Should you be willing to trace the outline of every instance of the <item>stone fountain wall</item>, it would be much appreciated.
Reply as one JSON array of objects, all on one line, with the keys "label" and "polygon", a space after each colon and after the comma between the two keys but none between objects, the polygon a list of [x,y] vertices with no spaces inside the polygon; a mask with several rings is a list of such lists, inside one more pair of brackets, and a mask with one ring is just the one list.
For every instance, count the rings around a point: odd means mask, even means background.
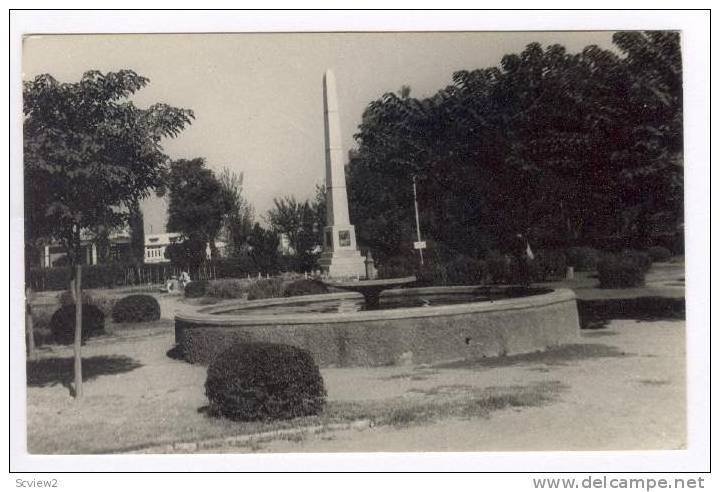
[{"label": "stone fountain wall", "polygon": [[[579,336],[579,320],[574,294],[568,290],[558,290],[547,294],[496,301],[492,303],[482,302],[468,304],[342,314],[324,314],[254,318],[232,315],[226,316],[201,313],[176,317],[176,343],[185,360],[192,363],[205,364],[235,341],[280,343],[297,346],[310,351],[320,367],[376,366],[435,363],[532,352],[568,343],[577,343]],[[383,318],[382,313],[390,315],[392,319]]]}]

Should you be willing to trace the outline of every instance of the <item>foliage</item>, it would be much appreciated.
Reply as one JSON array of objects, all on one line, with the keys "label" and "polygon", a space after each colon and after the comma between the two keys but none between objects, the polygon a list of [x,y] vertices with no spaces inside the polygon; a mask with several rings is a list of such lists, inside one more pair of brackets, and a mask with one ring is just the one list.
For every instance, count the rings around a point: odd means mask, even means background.
[{"label": "foliage", "polygon": [[283,290],[283,295],[287,297],[301,296],[306,295],[324,294],[328,292],[327,287],[321,282],[310,279],[298,279],[286,285]]},{"label": "foliage", "polygon": [[275,271],[279,263],[279,252],[278,254],[279,239],[276,233],[271,230],[264,229],[260,224],[256,222],[253,227],[250,235],[247,239],[247,255],[253,262],[257,271],[262,272],[266,272]]},{"label": "foliage", "polygon": [[[105,316],[108,316],[112,311],[115,304],[115,300],[96,293],[91,293],[84,290],[82,293],[82,304],[93,305],[102,311]],[[75,305],[75,299],[70,291],[63,291],[58,297],[59,304],[62,306],[71,305]]]},{"label": "foliage", "polygon": [[252,281],[245,280],[234,278],[227,278],[225,279],[209,281],[206,293],[207,297],[213,297],[229,299],[238,299],[243,297],[247,294]]},{"label": "foliage", "polygon": [[130,295],[117,301],[112,311],[112,320],[117,323],[157,321],[160,317],[161,313],[158,301],[152,295]]},{"label": "foliage", "polygon": [[206,261],[207,257],[207,242],[197,237],[190,237],[180,241],[168,245],[165,249],[165,258],[170,260],[172,264],[188,271],[196,271],[200,265]]},{"label": "foliage", "polygon": [[[76,305],[62,305],[53,315],[50,322],[50,328],[55,342],[61,344],[72,344],[74,340]],[[90,338],[104,333],[104,321],[105,317],[102,311],[96,306],[89,304],[82,304],[82,329],[81,333],[83,342]]]},{"label": "foliage", "polygon": [[208,282],[204,280],[194,280],[189,283],[185,286],[184,293],[185,297],[190,298],[196,298],[205,296],[208,288]]},{"label": "foliage", "polygon": [[607,254],[603,255],[597,265],[598,275],[600,282],[600,287],[605,288],[620,288],[635,287],[644,285],[647,267],[642,256],[637,254],[625,253],[619,254]]},{"label": "foliage", "polygon": [[666,262],[672,257],[672,253],[669,249],[662,246],[653,246],[647,249],[647,253],[651,258],[653,262]]},{"label": "foliage", "polygon": [[594,271],[600,258],[600,253],[597,249],[590,247],[571,247],[566,250],[567,263],[577,271]]},{"label": "foliage", "polygon": [[274,199],[274,208],[268,212],[268,221],[274,233],[287,235],[291,250],[290,254],[295,258],[295,270],[300,271],[312,270],[317,267],[318,246],[323,244],[322,235],[326,220],[325,188],[317,185],[315,201],[311,203],[307,200],[301,202],[292,196]]},{"label": "foliage", "polygon": [[247,300],[253,300],[269,298],[278,298],[284,296],[284,287],[283,280],[279,278],[273,278],[269,279],[264,279],[258,280],[249,286]]},{"label": "foliage", "polygon": [[23,151],[25,194],[25,227],[27,244],[50,239],[59,240],[66,249],[71,266],[79,262],[80,230],[95,231],[101,226],[111,228],[123,224],[128,218],[127,209],[149,194],[151,189],[161,186],[168,159],[161,146],[162,139],[176,136],[192,121],[193,112],[157,103],[144,110],[137,107],[127,99],[146,85],[149,80],[130,70],[106,73],[87,71],[77,83],[61,83],[48,74],[40,75],[23,83]]},{"label": "foliage", "polygon": [[227,243],[227,250],[228,256],[234,257],[238,256],[242,253],[248,237],[251,233],[254,220],[254,209],[242,194],[244,177],[243,173],[237,174],[225,167],[218,178],[222,191],[230,205],[229,210],[224,216],[221,231],[221,235]]},{"label": "foliage", "polygon": [[566,256],[564,252],[555,250],[539,250],[535,252],[535,258],[529,262],[532,281],[540,282],[553,281],[565,278],[567,266]]},{"label": "foliage", "polygon": [[651,268],[652,264],[652,259],[649,254],[643,251],[634,250],[630,249],[624,249],[621,254],[622,256],[631,258],[638,263],[645,272],[646,272]]},{"label": "foliage", "polygon": [[[215,241],[227,215],[233,212],[234,202],[235,197],[229,194],[216,177],[212,170],[206,168],[204,159],[200,158],[190,160],[182,159],[172,162],[168,179],[169,201],[168,209],[167,230],[182,233],[189,244],[196,246],[201,243],[210,245],[212,258],[217,256]],[[200,251],[198,247],[186,249],[194,251],[193,257]]]},{"label": "foliage", "polygon": [[292,346],[265,343],[247,344],[236,343],[216,357],[208,367],[205,388],[205,393],[210,403],[211,412],[219,416],[241,421],[287,419],[320,413],[325,405],[326,393],[322,377],[317,366],[308,352]]},{"label": "foliage", "polygon": [[614,40],[622,55],[590,45],[579,53],[568,53],[562,46],[530,44],[521,53],[504,56],[500,66],[454,73],[453,84],[424,99],[390,93],[367,105],[357,135],[358,149],[352,153],[348,170],[350,209],[361,242],[376,251],[378,258],[397,256],[411,249],[413,234],[412,175],[416,176],[422,235],[471,257],[483,257],[491,250],[504,250],[504,238],[522,232],[535,245],[560,248],[569,244],[598,244],[608,236],[624,237],[637,246],[649,240],[651,219],[661,213],[671,222],[682,220],[682,120],[681,64],[678,32],[616,33]]}]

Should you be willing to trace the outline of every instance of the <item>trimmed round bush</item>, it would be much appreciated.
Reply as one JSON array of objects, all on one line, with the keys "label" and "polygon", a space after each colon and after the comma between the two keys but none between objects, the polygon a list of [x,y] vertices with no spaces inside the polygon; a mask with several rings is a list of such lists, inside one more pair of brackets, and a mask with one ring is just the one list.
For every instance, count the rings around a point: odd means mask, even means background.
[{"label": "trimmed round bush", "polygon": [[[74,342],[76,305],[65,305],[58,309],[53,315],[50,322],[50,327],[54,342],[61,344],[71,344]],[[82,340],[83,342],[90,338],[104,333],[104,325],[105,317],[102,311],[94,305],[87,304],[83,304],[82,309]]]},{"label": "trimmed round bush", "polygon": [[112,320],[117,323],[136,322],[144,322],[155,321],[159,319],[161,314],[159,303],[153,296],[149,295],[138,294],[125,297],[117,301],[112,311]]},{"label": "trimmed round bush", "polygon": [[607,254],[602,257],[597,266],[598,275],[600,282],[600,286],[604,288],[624,288],[642,286],[645,282],[645,275],[648,269],[646,263],[650,257],[644,258],[640,255],[628,253],[621,254]]},{"label": "trimmed round bush", "polygon": [[653,246],[647,249],[647,253],[651,258],[653,262],[666,262],[672,257],[672,253],[669,249],[662,246]]},{"label": "trimmed round bush", "polygon": [[236,343],[217,356],[208,367],[205,388],[205,393],[209,401],[211,413],[234,420],[246,421],[288,419],[317,414],[322,411],[325,404],[326,393],[323,380],[318,368],[309,352],[293,346],[267,343]]},{"label": "trimmed round bush", "polygon": [[309,279],[301,279],[292,282],[287,285],[284,290],[285,297],[321,294],[327,293],[328,291],[327,287],[322,283],[318,281]]},{"label": "trimmed round bush", "polygon": [[208,288],[208,282],[203,280],[189,282],[185,287],[184,292],[185,297],[190,298],[197,298],[205,296]]},{"label": "trimmed round bush", "polygon": [[567,266],[571,266],[574,267],[575,271],[592,271],[596,270],[598,262],[600,259],[600,253],[597,249],[590,247],[572,247],[567,249],[565,254],[567,263]]}]

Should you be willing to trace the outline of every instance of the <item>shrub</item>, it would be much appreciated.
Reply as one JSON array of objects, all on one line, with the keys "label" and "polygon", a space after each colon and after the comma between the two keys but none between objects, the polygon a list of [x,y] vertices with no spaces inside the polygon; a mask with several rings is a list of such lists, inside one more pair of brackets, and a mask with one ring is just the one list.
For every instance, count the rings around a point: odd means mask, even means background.
[{"label": "shrub", "polygon": [[[106,317],[111,314],[116,300],[83,290],[82,293],[82,303],[92,305],[101,310]],[[74,299],[70,291],[65,291],[58,295],[58,300],[61,306],[74,305],[75,303]]]},{"label": "shrub", "polygon": [[647,253],[651,258],[653,262],[665,262],[669,260],[672,256],[672,252],[668,249],[662,246],[653,246],[647,249]]},{"label": "shrub", "polygon": [[572,266],[577,271],[593,271],[597,269],[597,265],[601,255],[597,249],[590,247],[570,247],[566,252],[567,266]]},{"label": "shrub", "polygon": [[[50,324],[51,332],[55,341],[61,344],[71,344],[74,342],[76,305],[66,305],[61,307],[53,314]],[[90,304],[83,304],[82,309],[82,341],[84,342],[89,338],[104,333],[104,321],[105,317],[101,310],[95,306]]]},{"label": "shrub", "polygon": [[445,270],[447,277],[447,285],[473,285],[485,283],[488,275],[488,269],[486,262],[468,256],[460,255],[446,263]]},{"label": "shrub", "polygon": [[396,256],[394,257],[388,258],[378,263],[376,266],[378,270],[378,278],[395,278],[415,275],[418,270],[418,261],[416,258],[407,256]]},{"label": "shrub", "polygon": [[288,297],[319,294],[323,294],[328,292],[327,287],[321,282],[309,279],[301,279],[289,283],[284,289],[284,295]]},{"label": "shrub", "polygon": [[566,274],[567,263],[565,254],[561,251],[545,250],[540,250],[535,253],[535,259],[530,261],[531,278],[537,282],[559,280],[564,278]]},{"label": "shrub", "polygon": [[640,286],[644,284],[647,268],[644,260],[640,255],[621,253],[623,254],[607,254],[602,257],[598,263],[597,269],[601,287],[606,288],[623,288]]},{"label": "shrub", "polygon": [[238,299],[243,297],[248,291],[248,289],[251,281],[239,279],[223,279],[219,280],[213,280],[208,283],[206,294],[208,296],[229,299]]},{"label": "shrub", "polygon": [[205,296],[208,288],[208,282],[204,280],[199,280],[195,281],[192,281],[185,286],[184,295],[188,298],[196,298]]},{"label": "shrub", "polygon": [[158,302],[152,295],[132,295],[122,298],[116,303],[112,311],[112,320],[117,323],[134,322],[142,322],[155,321],[159,319],[161,314]]},{"label": "shrub", "polygon": [[513,283],[513,280],[516,276],[517,267],[515,258],[497,253],[490,253],[485,259],[490,282],[495,283]]},{"label": "shrub", "polygon": [[644,270],[646,272],[651,268],[652,264],[652,260],[649,254],[642,251],[627,249],[622,251],[622,256],[633,258]]},{"label": "shrub", "polygon": [[283,280],[276,278],[270,279],[263,279],[253,282],[249,287],[247,299],[249,300],[253,300],[269,298],[275,298],[284,297]]},{"label": "shrub", "polygon": [[326,393],[323,381],[317,366],[308,352],[293,346],[264,343],[236,343],[217,356],[208,367],[205,392],[210,404],[210,409],[213,414],[236,420],[250,421],[255,420],[288,419],[302,416],[318,414],[324,408]]}]

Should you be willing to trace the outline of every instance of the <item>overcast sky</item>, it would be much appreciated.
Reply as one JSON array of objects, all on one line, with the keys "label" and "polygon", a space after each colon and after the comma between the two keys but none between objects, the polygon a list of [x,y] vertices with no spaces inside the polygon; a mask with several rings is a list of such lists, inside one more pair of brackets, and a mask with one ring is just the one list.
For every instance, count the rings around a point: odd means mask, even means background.
[{"label": "overcast sky", "polygon": [[[275,197],[290,194],[302,199],[313,197],[315,184],[324,182],[322,74],[329,67],[336,75],[344,151],[356,146],[353,137],[365,106],[386,92],[399,90],[402,85],[410,85],[414,97],[428,96],[451,83],[452,72],[498,65],[504,54],[520,52],[529,42],[537,41],[545,45],[560,43],[573,53],[592,43],[610,49],[612,32],[509,32],[505,33],[407,33],[100,35],[32,36],[25,39],[23,49],[23,75],[26,80],[45,72],[64,82],[78,81],[84,71],[94,69],[106,72],[129,67],[151,81],[134,99],[141,108],[158,101],[195,111],[196,121],[177,138],[164,142],[165,151],[173,158],[205,157],[210,168],[218,171],[225,167],[245,174],[245,195],[255,207],[257,215],[264,215]],[[165,221],[163,200],[155,199],[144,204],[146,232],[164,232]]]}]

